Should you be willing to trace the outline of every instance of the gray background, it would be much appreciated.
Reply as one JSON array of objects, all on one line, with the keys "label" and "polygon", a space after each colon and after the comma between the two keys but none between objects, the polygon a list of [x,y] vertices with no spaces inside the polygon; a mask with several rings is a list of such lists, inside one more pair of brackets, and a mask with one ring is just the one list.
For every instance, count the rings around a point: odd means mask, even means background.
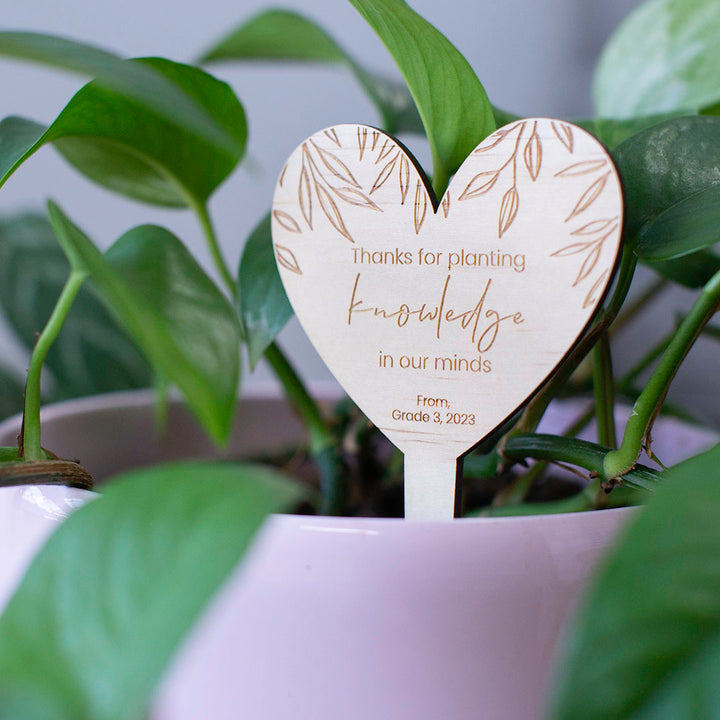
[{"label": "gray background", "polygon": [[[591,72],[606,37],[638,0],[508,0],[504,3],[414,0],[412,6],[445,33],[469,60],[495,104],[521,114],[574,118],[591,113]],[[210,71],[231,83],[246,108],[251,133],[245,165],[224,184],[213,198],[211,209],[229,265],[235,269],[245,237],[269,206],[276,175],[290,152],[303,139],[322,127],[343,122],[379,123],[378,116],[349,73],[340,68],[259,64],[231,65],[215,65]],[[128,56],[159,55],[188,62],[241,21],[270,6],[262,2],[231,3],[226,0],[206,0],[168,11],[168,3],[151,0],[69,2],[31,0],[3,3],[3,28],[57,33],[103,46]],[[197,225],[189,212],[160,210],[125,200],[91,184],[69,169],[54,151],[46,147],[21,169],[0,193],[0,213],[41,206],[46,197],[52,197],[104,248],[132,225],[147,222],[163,224],[180,236],[207,268],[211,267]],[[0,59],[1,116],[16,114],[49,123],[84,81],[61,73]],[[282,6],[299,10],[321,23],[346,48],[369,67],[397,76],[391,57],[348,2],[337,0],[286,0]],[[678,291],[619,336],[617,366],[624,368],[672,325],[674,312],[687,304],[692,295]],[[672,396],[695,408],[702,415],[720,422],[720,411],[699,378],[711,376],[713,341],[701,340],[674,385]],[[293,352],[304,376],[313,382],[330,376],[294,321],[281,336],[281,344]],[[8,330],[0,328],[4,357],[21,368],[25,362]],[[402,139],[429,169],[428,148],[416,137]],[[262,383],[269,375],[262,367],[245,382]]]}]

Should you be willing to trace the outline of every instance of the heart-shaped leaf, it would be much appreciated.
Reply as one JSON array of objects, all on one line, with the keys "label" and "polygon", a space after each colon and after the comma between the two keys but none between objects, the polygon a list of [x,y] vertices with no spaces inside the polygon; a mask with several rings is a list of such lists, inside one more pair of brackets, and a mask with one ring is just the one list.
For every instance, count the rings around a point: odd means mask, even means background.
[{"label": "heart-shaped leaf", "polygon": [[626,205],[625,227],[624,232],[627,240],[634,242],[639,234],[662,213],[695,193],[720,183],[718,172],[720,165],[720,118],[700,116],[679,118],[651,127],[633,136],[615,148],[613,155],[624,182]]},{"label": "heart-shaped leaf", "polygon": [[241,316],[251,367],[254,367],[267,348],[293,315],[293,311],[290,305],[277,269],[271,234],[271,218],[269,213],[252,232],[245,246],[240,262],[237,301]]},{"label": "heart-shaped leaf", "polygon": [[221,443],[225,441],[231,428],[236,403],[239,374],[239,328],[233,308],[176,237],[166,230],[156,226],[141,226],[128,231],[103,256],[86,236],[54,205],[50,203],[50,216],[55,230],[75,252],[91,275],[96,287],[161,376],[176,384],[185,396],[191,408],[214,439]]},{"label": "heart-shaped leaf", "polygon": [[20,118],[6,118],[0,125],[0,185],[28,158],[44,145],[52,142],[68,161],[88,177],[111,190],[145,202],[172,207],[202,206],[211,194],[236,166],[242,154],[246,138],[246,124],[242,107],[230,87],[199,69],[158,58],[124,62],[148,68],[213,116],[235,140],[235,149],[218,148],[208,139],[158,115],[153,109],[96,81],[90,82],[78,92],[48,128]]},{"label": "heart-shaped leaf", "polygon": [[146,717],[154,689],[179,644],[205,606],[242,557],[253,536],[268,513],[288,510],[301,496],[300,488],[267,469],[231,463],[179,463],[129,472],[106,487],[102,496],[79,510],[62,525],[39,554],[0,620],[0,718],[26,718],[28,704],[43,701],[47,712],[37,717],[67,720],[116,720]]},{"label": "heart-shaped leaf", "polygon": [[594,95],[597,116],[612,118],[624,118],[679,110],[692,112],[720,100],[720,79],[716,70],[720,62],[720,17],[716,0],[649,0],[631,13],[610,38],[596,67]]},{"label": "heart-shaped leaf", "polygon": [[[148,387],[152,380],[149,366],[104,307],[94,291],[86,286],[78,294],[60,334],[50,350],[46,362],[56,381],[52,389],[52,399],[58,399],[132,388]],[[0,218],[0,303],[10,324],[29,350],[34,346],[37,332],[41,331],[50,316],[70,271],[68,261],[62,251],[46,217],[31,212],[7,218]],[[18,396],[21,410],[22,396],[21,389]]]},{"label": "heart-shaped leaf", "polygon": [[242,154],[244,141],[239,143],[235,133],[227,128],[216,115],[192,94],[188,94],[156,69],[146,64],[128,62],[106,50],[65,38],[37,33],[8,31],[0,33],[0,55],[44,64],[93,77],[100,76],[99,85],[135,102],[175,125],[213,145],[216,149],[228,154]]},{"label": "heart-shaped leaf", "polygon": [[444,35],[414,11],[402,0],[349,0],[378,35],[393,57],[409,88],[419,112],[429,141],[433,159],[433,187],[438,198],[444,194],[449,179],[478,144],[496,128],[493,111],[484,89],[469,63]]},{"label": "heart-shaped leaf", "polygon": [[720,712],[717,678],[720,668],[720,525],[717,520],[720,509],[720,486],[717,469],[720,462],[719,446],[672,469],[665,483],[638,516],[603,569],[583,607],[570,641],[551,716],[555,720],[623,720],[627,718],[687,720],[717,717]]}]

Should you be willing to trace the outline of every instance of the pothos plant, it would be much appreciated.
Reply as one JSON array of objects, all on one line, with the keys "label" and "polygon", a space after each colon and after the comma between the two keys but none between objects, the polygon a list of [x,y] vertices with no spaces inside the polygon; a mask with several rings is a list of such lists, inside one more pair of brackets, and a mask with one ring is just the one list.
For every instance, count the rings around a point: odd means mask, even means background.
[{"label": "pothos plant", "polygon": [[[380,77],[360,64],[318,25],[293,11],[271,10],[246,21],[190,66],[155,57],[129,60],[75,41],[30,33],[0,32],[0,54],[92,76],[50,125],[12,116],[0,121],[0,185],[45,145],[52,144],[76,170],[110,190],[142,202],[193,211],[207,242],[221,285],[208,276],[177,237],[164,228],[146,225],[130,229],[104,254],[53,201],[47,213],[4,218],[0,224],[0,300],[12,325],[32,348],[25,388],[23,429],[19,447],[2,450],[6,478],[53,457],[40,443],[41,370],[48,363],[59,396],[145,385],[154,377],[161,399],[173,385],[217,443],[227,440],[236,406],[242,345],[252,365],[265,356],[305,423],[319,492],[310,494],[271,470],[248,464],[187,463],[136,471],[107,484],[101,501],[79,510],[44,547],[0,621],[0,718],[142,718],[154,687],[184,633],[239,558],[265,513],[293,506],[303,493],[309,508],[326,513],[397,514],[401,462],[383,446],[378,432],[346,401],[329,417],[323,413],[274,339],[292,315],[277,274],[267,216],[249,237],[237,273],[227,267],[208,207],[209,198],[243,159],[247,135],[244,109],[231,88],[198,66],[250,60],[309,61],[345,65],[374,103],[386,132],[425,134],[433,157],[432,185],[438,198],[469,152],[488,134],[517,117],[492,105],[471,66],[449,41],[401,0],[350,0],[394,58],[405,83]],[[719,657],[720,603],[720,525],[712,521],[720,499],[707,477],[717,473],[717,450],[670,473],[677,476],[665,491],[665,474],[637,464],[642,453],[663,456],[650,445],[651,431],[678,368],[700,333],[720,333],[708,323],[720,305],[720,258],[714,251],[720,207],[720,79],[720,21],[712,0],[650,0],[629,17],[609,40],[595,73],[596,118],[578,122],[610,147],[627,195],[623,253],[613,290],[593,324],[553,377],[522,411],[465,460],[465,514],[567,512],[649,500],[649,508],[628,537],[629,548],[608,568],[595,597],[614,622],[595,623],[592,611],[586,612],[572,664],[552,712],[559,717],[589,717],[586,687],[601,688],[596,717],[663,716],[661,698],[670,693],[676,717],[686,717],[706,674],[702,656]],[[696,301],[674,330],[621,378],[612,371],[614,331],[674,283],[699,290]],[[593,393],[595,406],[561,436],[535,432],[552,398],[574,393]],[[587,480],[545,502],[534,502],[548,484],[548,467],[561,463],[579,468]],[[654,269],[659,279],[626,302],[638,261]],[[616,398],[632,398],[633,409],[619,443],[613,417]],[[41,267],[33,303],[16,302],[29,283],[18,270]],[[659,529],[667,552],[653,574],[638,571],[654,552]],[[597,419],[597,443],[575,438],[593,416]],[[652,600],[668,581],[677,592],[662,603]],[[65,627],[93,643],[62,643]],[[622,624],[624,651],[618,651],[613,632]],[[114,582],[96,583],[99,569],[114,575]],[[648,383],[638,388],[637,377],[654,365]],[[688,531],[665,521],[672,509]],[[671,636],[662,631],[683,613]],[[631,595],[618,589],[635,577]],[[660,682],[673,670],[673,686]],[[642,683],[627,679],[642,670]],[[692,545],[696,554],[678,559]]]}]

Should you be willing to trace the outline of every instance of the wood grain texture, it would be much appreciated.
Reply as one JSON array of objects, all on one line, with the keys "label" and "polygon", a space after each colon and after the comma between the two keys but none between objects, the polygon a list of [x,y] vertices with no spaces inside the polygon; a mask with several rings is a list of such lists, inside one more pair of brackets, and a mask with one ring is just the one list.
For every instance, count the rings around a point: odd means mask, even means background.
[{"label": "wood grain texture", "polygon": [[622,194],[618,175],[605,149],[583,129],[558,120],[526,119],[504,127],[483,141],[464,162],[437,205],[413,161],[394,139],[375,129],[358,125],[341,125],[316,133],[293,152],[278,182],[273,203],[273,237],[280,274],[299,320],[327,366],[365,414],[406,454],[443,474],[443,483],[423,481],[435,499],[429,499],[406,473],[406,499],[411,496],[421,518],[447,517],[456,478],[447,468],[517,410],[537,391],[581,335],[606,291],[618,257],[622,222]]}]

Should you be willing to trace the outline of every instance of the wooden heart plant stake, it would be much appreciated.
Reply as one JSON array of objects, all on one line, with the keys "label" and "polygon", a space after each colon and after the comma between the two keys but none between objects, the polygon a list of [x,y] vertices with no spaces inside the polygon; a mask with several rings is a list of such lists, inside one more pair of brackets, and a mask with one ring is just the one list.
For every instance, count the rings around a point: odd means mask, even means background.
[{"label": "wooden heart plant stake", "polygon": [[582,334],[610,284],[619,251],[622,220],[622,195],[618,175],[605,149],[583,129],[554,119],[525,119],[499,129],[479,145],[463,163],[437,208],[415,162],[395,140],[370,126],[340,125],[312,135],[293,152],[278,181],[273,203],[273,241],[280,274],[296,314],[322,358],[359,407],[405,455],[405,506],[408,519],[452,519],[459,458],[507,419],[537,391]]}]

